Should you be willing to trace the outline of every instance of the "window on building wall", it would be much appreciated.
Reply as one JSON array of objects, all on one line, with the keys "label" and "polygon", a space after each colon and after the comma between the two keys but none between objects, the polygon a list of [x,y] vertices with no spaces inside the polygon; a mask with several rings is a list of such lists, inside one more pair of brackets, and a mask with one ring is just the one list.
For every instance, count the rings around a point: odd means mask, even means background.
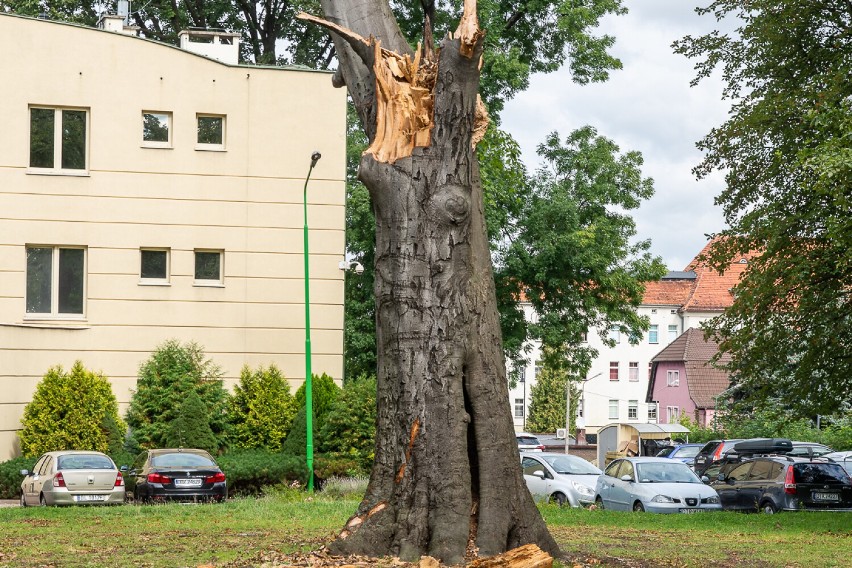
[{"label": "window on building wall", "polygon": [[167,283],[169,279],[169,249],[142,248],[140,251],[140,279],[145,283]]},{"label": "window on building wall", "polygon": [[577,409],[577,415],[578,419],[583,417],[584,407],[584,399],[580,398],[578,402]]},{"label": "window on building wall", "polygon": [[620,341],[621,332],[619,326],[612,326],[609,331],[609,339],[615,343],[619,345]]},{"label": "window on building wall", "polygon": [[534,373],[533,380],[537,379],[540,375],[542,371],[542,367],[539,364],[539,362],[535,362],[534,369]]},{"label": "window on building wall", "polygon": [[675,387],[679,386],[679,370],[667,370],[667,386],[671,387]]},{"label": "window on building wall", "polygon": [[526,379],[526,369],[525,367],[521,367],[519,371],[519,379],[518,379],[520,383],[525,383]]},{"label": "window on building wall", "polygon": [[638,370],[639,362],[629,362],[629,380],[635,382],[639,380]]},{"label": "window on building wall", "polygon": [[515,417],[522,418],[524,417],[524,398],[515,398]]},{"label": "window on building wall", "polygon": [[197,285],[221,285],[223,281],[222,261],[223,251],[207,250],[195,250],[195,259],[194,282]]},{"label": "window on building wall", "polygon": [[658,332],[658,324],[652,324],[649,329],[648,336],[648,340],[650,344],[655,344],[659,343]]},{"label": "window on building wall", "polygon": [[678,406],[667,406],[667,423],[671,424],[677,422],[680,416],[680,410]]},{"label": "window on building wall", "polygon": [[628,400],[628,419],[633,420],[638,419],[638,400]]},{"label": "window on building wall", "polygon": [[657,403],[653,402],[648,405],[648,421],[651,422],[651,421],[656,422],[658,418]]},{"label": "window on building wall", "polygon": [[678,326],[676,325],[668,325],[668,338],[669,342],[671,342],[675,340],[678,336]]},{"label": "window on building wall", "polygon": [[615,361],[610,362],[610,366],[609,377],[611,381],[619,381],[619,362]]},{"label": "window on building wall", "polygon": [[62,317],[83,315],[84,311],[86,265],[85,260],[85,249],[80,247],[42,246],[27,246],[26,251],[26,313],[35,316],[47,316]]},{"label": "window on building wall", "polygon": [[155,147],[166,148],[171,147],[172,143],[171,133],[172,113],[168,112],[149,112],[147,111],[142,113],[142,136],[143,146],[148,147]]},{"label": "window on building wall", "polygon": [[225,146],[225,117],[220,115],[205,115],[199,114],[197,117],[197,149],[222,150]]},{"label": "window on building wall", "polygon": [[609,420],[618,420],[619,416],[619,401],[616,399],[609,399]]},{"label": "window on building wall", "polygon": [[81,109],[30,107],[30,150],[29,167],[36,170],[50,170],[57,173],[78,173],[86,170],[87,154],[87,133],[88,111]]}]

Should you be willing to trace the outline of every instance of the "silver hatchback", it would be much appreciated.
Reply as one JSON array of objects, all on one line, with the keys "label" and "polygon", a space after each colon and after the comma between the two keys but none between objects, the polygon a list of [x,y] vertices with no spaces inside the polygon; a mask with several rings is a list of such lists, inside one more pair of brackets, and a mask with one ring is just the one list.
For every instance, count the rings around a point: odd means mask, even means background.
[{"label": "silver hatchback", "polygon": [[21,487],[21,506],[41,505],[112,504],[123,504],[125,497],[125,488],[123,476],[110,457],[100,452],[90,451],[56,451],[43,454],[37,461],[32,471],[22,470],[24,477]]}]

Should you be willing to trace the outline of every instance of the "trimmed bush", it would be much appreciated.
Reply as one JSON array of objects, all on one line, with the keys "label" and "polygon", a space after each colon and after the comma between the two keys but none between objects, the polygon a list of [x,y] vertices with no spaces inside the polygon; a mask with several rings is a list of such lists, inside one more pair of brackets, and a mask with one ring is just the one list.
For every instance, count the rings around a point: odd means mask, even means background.
[{"label": "trimmed bush", "polygon": [[4,462],[0,463],[0,499],[16,499],[20,498],[21,493],[20,489],[23,478],[19,472],[23,469],[31,471],[39,456],[32,457],[20,457]]},{"label": "trimmed bush", "polygon": [[170,447],[199,448],[215,454],[218,448],[218,441],[210,427],[208,410],[196,391],[190,390],[178,409],[178,416],[169,424],[166,437],[166,445]]},{"label": "trimmed bush", "polygon": [[229,404],[230,417],[233,427],[233,448],[263,448],[273,451],[280,451],[292,424],[297,411],[296,403],[286,379],[273,364],[266,369],[262,367],[253,372],[247,366],[242,369],[239,384],[235,385]]},{"label": "trimmed bush", "polygon": [[216,449],[221,450],[226,446],[228,435],[227,401],[228,395],[221,382],[222,370],[207,358],[202,348],[196,343],[181,344],[178,340],[169,340],[158,347],[148,360],[140,366],[136,389],[132,396],[126,419],[132,433],[127,443],[127,450],[135,454],[143,448],[166,447],[171,422],[178,418],[180,406],[192,390],[196,393],[207,409],[208,424],[217,440]]},{"label": "trimmed bush", "polygon": [[348,381],[326,414],[322,423],[319,449],[329,457],[333,457],[338,460],[348,460],[356,462],[356,468],[343,472],[339,471],[334,474],[349,476],[368,474],[373,464],[375,445],[376,403],[376,379],[372,377],[359,377],[358,379]]},{"label": "trimmed bush", "polygon": [[[315,452],[322,444],[321,436],[322,426],[326,415],[340,394],[341,390],[327,374],[319,376],[314,375],[312,383],[313,429],[314,437],[313,441]],[[305,402],[305,385],[303,384],[298,390],[295,396],[296,405],[299,410],[293,422],[282,450],[293,455],[306,456],[306,425]]]},{"label": "trimmed bush", "polygon": [[295,481],[305,485],[307,478],[307,468],[303,458],[280,452],[271,452],[260,449],[250,449],[251,450],[232,451],[217,458],[217,462],[225,474],[227,479],[229,494],[233,496],[240,495],[246,496],[263,494],[265,488],[288,486]]},{"label": "trimmed bush", "polygon": [[103,375],[85,369],[78,360],[66,374],[60,366],[52,367],[38,385],[32,400],[25,408],[22,420],[22,429],[19,434],[23,456],[36,457],[47,451],[62,450],[94,450],[108,453],[111,446],[123,438],[127,426],[119,419],[117,401],[109,382]]}]

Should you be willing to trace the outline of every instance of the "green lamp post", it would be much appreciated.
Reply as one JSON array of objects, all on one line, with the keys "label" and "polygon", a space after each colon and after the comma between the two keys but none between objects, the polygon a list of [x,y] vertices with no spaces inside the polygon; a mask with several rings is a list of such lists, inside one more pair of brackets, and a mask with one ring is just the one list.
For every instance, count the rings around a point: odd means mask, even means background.
[{"label": "green lamp post", "polygon": [[305,377],[306,411],[306,457],[308,472],[308,491],[313,493],[314,485],[313,448],[313,412],[312,389],[311,344],[310,329],[311,331],[310,316],[309,269],[308,223],[307,210],[307,188],[311,173],[321,156],[320,152],[316,151],[311,156],[310,167],[305,181],[303,195],[304,223],[303,233],[304,251],[305,313],[305,341],[306,373]]}]

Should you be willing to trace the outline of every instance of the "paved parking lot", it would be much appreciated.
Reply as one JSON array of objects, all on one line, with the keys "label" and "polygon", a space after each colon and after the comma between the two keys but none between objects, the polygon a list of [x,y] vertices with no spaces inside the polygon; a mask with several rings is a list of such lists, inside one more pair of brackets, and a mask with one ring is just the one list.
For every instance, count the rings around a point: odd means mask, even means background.
[{"label": "paved parking lot", "polygon": [[20,501],[16,500],[0,500],[0,507],[15,507],[19,506]]}]

